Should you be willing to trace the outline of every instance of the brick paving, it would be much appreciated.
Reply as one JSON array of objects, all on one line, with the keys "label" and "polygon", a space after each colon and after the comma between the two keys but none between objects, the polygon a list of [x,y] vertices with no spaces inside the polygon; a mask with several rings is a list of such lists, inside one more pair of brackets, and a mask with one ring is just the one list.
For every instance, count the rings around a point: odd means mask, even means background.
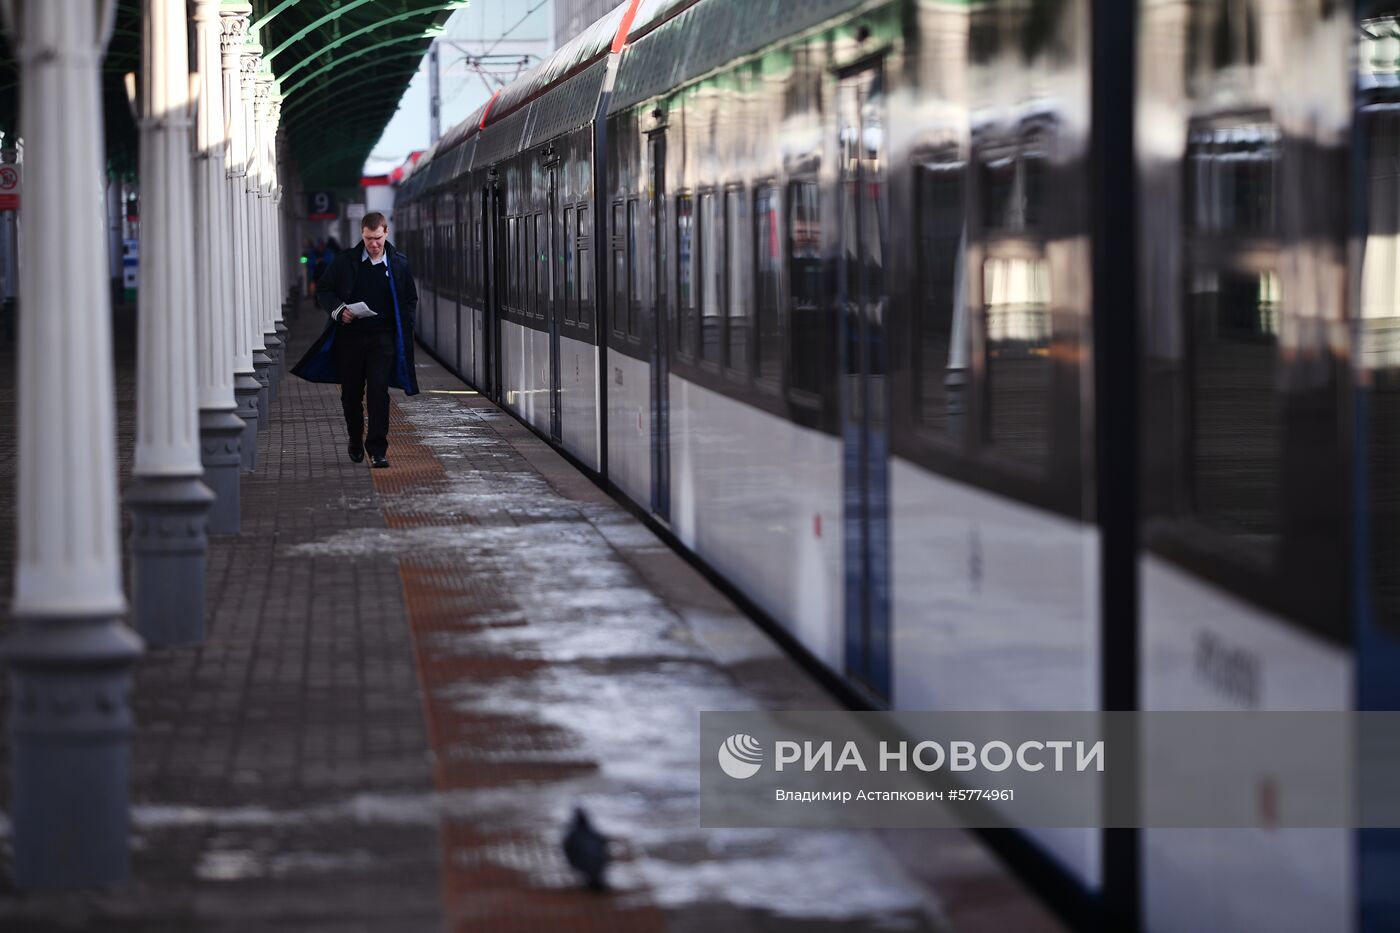
[{"label": "brick paving", "polygon": [[[694,759],[698,709],[828,708],[832,702],[700,576],[536,437],[428,360],[419,360],[423,396],[394,400],[389,471],[371,471],[346,459],[336,389],[285,377],[270,431],[259,434],[259,472],[244,478],[242,534],[212,540],[208,567],[209,637],[200,648],[148,652],[137,665],[133,701],[139,727],[132,746],[133,884],[116,891],[41,897],[0,890],[0,929],[406,931],[666,930],[670,931],[1051,930],[1055,926],[964,834],[823,832],[699,830]],[[581,891],[559,852],[558,840],[574,805],[587,806],[617,853],[610,893]],[[133,428],[131,322],[120,315],[116,347],[123,484]],[[0,456],[13,463],[13,356],[0,347]],[[10,591],[13,510],[0,507],[0,598]],[[321,325],[317,314],[294,321],[289,357],[295,359]]]},{"label": "brick paving", "polygon": [[[131,748],[133,883],[125,890],[75,896],[0,897],[0,929],[207,930],[441,930],[436,819],[421,801],[432,792],[432,771],[396,562],[391,554],[288,557],[289,548],[331,534],[384,527],[368,472],[345,459],[336,392],[285,376],[268,431],[259,433],[258,471],[243,478],[241,534],[211,538],[207,568],[208,638],[200,648],[148,650],[134,669],[133,706],[138,726]],[[134,314],[118,311],[115,340],[121,488],[129,484],[134,425]],[[12,346],[0,354],[0,456],[14,463]],[[13,557],[12,508],[0,508],[0,590],[8,612]],[[14,471],[7,470],[4,500],[13,503]]]}]

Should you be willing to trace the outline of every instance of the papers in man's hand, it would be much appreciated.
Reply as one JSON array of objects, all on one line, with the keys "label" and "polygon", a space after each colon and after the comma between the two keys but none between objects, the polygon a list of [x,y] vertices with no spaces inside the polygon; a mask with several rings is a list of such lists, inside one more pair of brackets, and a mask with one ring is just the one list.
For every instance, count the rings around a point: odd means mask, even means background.
[{"label": "papers in man's hand", "polygon": [[335,311],[333,315],[336,319],[340,319],[342,311],[348,310],[354,319],[361,319],[378,315],[363,302],[357,302],[348,304],[342,303]]}]

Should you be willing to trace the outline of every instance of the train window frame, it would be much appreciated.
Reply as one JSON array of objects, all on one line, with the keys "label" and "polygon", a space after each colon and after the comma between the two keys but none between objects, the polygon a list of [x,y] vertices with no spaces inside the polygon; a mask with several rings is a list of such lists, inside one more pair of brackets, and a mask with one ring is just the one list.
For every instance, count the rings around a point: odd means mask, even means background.
[{"label": "train window frame", "polygon": [[782,260],[783,277],[787,284],[785,299],[780,305],[784,320],[782,345],[783,349],[786,395],[790,405],[813,412],[820,411],[823,405],[823,389],[837,377],[831,343],[838,339],[830,318],[833,310],[829,296],[821,286],[816,289],[818,297],[811,307],[803,308],[827,324],[827,345],[823,346],[819,358],[816,388],[795,384],[798,368],[794,360],[798,335],[795,325],[798,296],[794,263],[799,258],[795,253],[794,225],[797,215],[794,190],[802,186],[815,194],[817,231],[815,260],[820,281],[826,280],[830,272],[822,247],[823,213],[832,207],[825,202],[822,182],[819,176],[803,174],[789,177],[784,187],[785,202],[788,208],[783,219],[782,241],[784,246]]},{"label": "train window frame", "polygon": [[[1290,347],[1284,338],[1291,321],[1308,318],[1307,300],[1289,291],[1298,282],[1288,277],[1288,234],[1275,222],[1286,195],[1279,176],[1305,177],[1301,167],[1317,154],[1280,143],[1270,182],[1270,224],[1202,222],[1191,175],[1203,172],[1189,144],[1216,132],[1240,140],[1240,125],[1280,121],[1265,108],[1240,108],[1198,113],[1187,119],[1186,144],[1175,166],[1179,190],[1174,229],[1176,300],[1144,302],[1143,327],[1150,329],[1169,321],[1181,334],[1172,354],[1145,355],[1145,363],[1155,377],[1142,402],[1150,418],[1157,408],[1171,412],[1172,431],[1144,435],[1145,492],[1141,535],[1143,551],[1257,609],[1275,615],[1290,628],[1333,645],[1348,645],[1354,636],[1345,606],[1355,593],[1347,549],[1337,543],[1350,541],[1351,504],[1347,497],[1352,451],[1336,434],[1333,414],[1320,421],[1321,411],[1342,411],[1353,391],[1344,370],[1315,365],[1316,346]],[[1268,372],[1252,381],[1268,386],[1273,431],[1271,509],[1272,535],[1251,535],[1202,518],[1199,505],[1198,412],[1215,408],[1213,399],[1199,388],[1203,335],[1238,329],[1243,319],[1227,303],[1226,277],[1246,280],[1234,297],[1254,291],[1255,327],[1274,316]],[[1207,209],[1215,219],[1239,208],[1243,202],[1213,204]],[[1247,367],[1234,360],[1231,398],[1240,398],[1239,381]],[[1214,294],[1217,308],[1198,306],[1198,294]],[[1220,190],[1236,200],[1245,186],[1224,185]],[[1249,349],[1249,330],[1243,329],[1231,336]],[[1259,418],[1245,404],[1242,415],[1252,428]],[[1295,378],[1302,366],[1310,373],[1306,389]],[[1338,253],[1344,248],[1342,230],[1332,229]],[[1213,148],[1204,155],[1232,154],[1228,148]],[[1275,296],[1266,279],[1277,277]]]},{"label": "train window frame", "polygon": [[630,313],[628,336],[629,343],[639,347],[646,334],[646,320],[643,298],[646,290],[645,279],[646,262],[639,259],[638,250],[638,232],[639,198],[631,197],[626,200],[625,220],[626,224],[625,236],[628,259],[629,300]]},{"label": "train window frame", "polygon": [[[705,187],[696,191],[694,227],[696,334],[696,363],[704,371],[713,374],[720,373],[724,363],[727,332],[722,264],[710,255],[712,245],[718,245],[714,251],[723,256],[723,228],[719,208],[723,206],[722,190],[713,187]],[[715,328],[712,358],[707,352],[705,324],[707,302],[711,300],[711,290],[716,293],[713,297]]]},{"label": "train window frame", "polygon": [[[754,339],[752,381],[754,387],[764,393],[774,396],[781,394],[785,371],[784,349],[785,345],[784,322],[786,247],[784,240],[785,220],[785,190],[782,180],[774,175],[756,179],[750,198],[750,247],[753,265],[754,317]],[[761,323],[763,306],[763,292],[760,286],[760,222],[759,201],[767,194],[773,205],[773,217],[769,229],[769,241],[776,236],[779,247],[776,255],[771,257],[774,288],[770,310],[774,332],[773,336],[776,352],[771,361],[773,370],[772,374],[765,374]]]},{"label": "train window frame", "polygon": [[551,220],[546,211],[536,211],[534,224],[535,228],[535,251],[532,258],[537,290],[535,320],[547,323],[552,313],[553,284],[550,259],[551,249]]},{"label": "train window frame", "polygon": [[473,252],[474,273],[476,286],[473,297],[478,307],[483,307],[486,299],[485,248],[483,222],[479,219],[474,219],[473,224],[474,229]]},{"label": "train window frame", "polygon": [[[684,265],[689,271],[689,293],[692,314],[698,319],[698,303],[695,299],[696,288],[695,237],[695,197],[690,190],[677,191],[673,198],[674,213],[672,218],[671,231],[675,238],[675,316],[672,347],[675,358],[688,363],[694,363],[699,355],[690,349],[685,338],[687,327],[686,310],[682,303],[682,291],[681,287],[683,263],[681,247],[681,225],[683,216],[689,220],[690,249]],[[693,326],[689,328],[692,339],[698,341],[698,328]],[[690,210],[683,215],[681,204],[687,205]]]},{"label": "train window frame", "polygon": [[593,329],[596,319],[597,297],[596,267],[589,265],[592,248],[592,229],[589,225],[590,221],[590,201],[580,201],[575,203],[575,221],[577,225],[576,257],[578,280],[578,295],[577,326],[581,332],[588,333]]},{"label": "train window frame", "polygon": [[518,268],[516,248],[518,233],[517,217],[510,214],[507,218],[506,260],[505,288],[501,303],[503,309],[508,313],[513,312],[515,308],[515,302],[518,292]]},{"label": "train window frame", "polygon": [[525,213],[524,218],[525,235],[523,241],[522,264],[525,286],[523,310],[526,320],[536,318],[539,298],[537,275],[537,213]]},{"label": "train window frame", "polygon": [[[908,397],[911,427],[920,440],[948,451],[962,451],[968,440],[968,420],[973,395],[976,390],[971,329],[973,309],[968,285],[969,251],[968,161],[956,147],[945,147],[937,150],[917,152],[909,159],[914,190],[913,207],[914,223],[913,270],[917,299],[909,308],[910,336],[909,349],[910,355]],[[960,172],[961,234],[950,287],[952,298],[951,318],[947,339],[949,356],[956,351],[958,303],[964,307],[962,407],[956,419],[950,415],[941,429],[930,423],[925,409],[929,400],[925,397],[925,338],[929,324],[923,303],[928,300],[928,263],[924,245],[928,235],[928,223],[925,215],[926,185],[940,172]],[[943,370],[950,373],[954,367],[948,366]],[[950,384],[944,375],[945,390]],[[946,408],[948,402],[945,392],[943,399]]]},{"label": "train window frame", "polygon": [[563,244],[564,280],[562,312],[563,321],[569,325],[577,325],[577,283],[575,267],[577,240],[574,224],[574,207],[567,203],[563,209]]},{"label": "train window frame", "polygon": [[[749,191],[743,182],[732,182],[724,187],[722,208],[725,216],[725,232],[723,249],[725,259],[724,292],[726,324],[726,338],[723,355],[726,376],[734,382],[746,385],[752,381],[754,370],[755,298],[754,255],[749,243],[754,232]],[[732,320],[735,316],[743,319],[745,336],[742,358],[736,366],[734,358],[734,332]],[[734,274],[736,269],[746,270],[739,283],[743,293],[743,315],[735,315],[735,287]],[[744,212],[736,218],[730,214],[731,205],[738,205]]]},{"label": "train window frame", "polygon": [[624,339],[631,329],[630,267],[626,244],[625,218],[626,214],[625,200],[618,198],[610,203],[609,282],[609,328],[612,335]]}]

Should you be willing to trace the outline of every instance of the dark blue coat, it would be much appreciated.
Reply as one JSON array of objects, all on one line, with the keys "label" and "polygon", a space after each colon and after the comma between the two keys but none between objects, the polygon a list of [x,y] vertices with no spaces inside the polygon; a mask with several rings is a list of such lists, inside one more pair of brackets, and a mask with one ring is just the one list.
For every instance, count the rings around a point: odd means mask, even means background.
[{"label": "dark blue coat", "polygon": [[[414,363],[414,325],[418,297],[408,258],[386,241],[385,247],[389,268],[389,280],[395,313],[394,330],[396,357],[389,384],[411,396],[418,393]],[[317,283],[316,301],[328,316],[342,302],[352,302],[355,272],[363,251],[363,242],[338,253]],[[339,384],[341,380],[335,364],[332,348],[340,324],[329,317],[324,331],[292,370],[293,374],[308,381]]]}]

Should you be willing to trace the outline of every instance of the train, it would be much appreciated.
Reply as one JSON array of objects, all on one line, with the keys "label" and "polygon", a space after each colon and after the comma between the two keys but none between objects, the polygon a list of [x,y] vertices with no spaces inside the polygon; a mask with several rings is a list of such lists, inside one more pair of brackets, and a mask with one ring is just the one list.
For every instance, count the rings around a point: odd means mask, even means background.
[{"label": "train", "polygon": [[[421,346],[629,501],[867,706],[903,710],[1393,710],[1400,699],[1400,63],[1396,3],[1319,0],[802,0],[626,0],[446,133],[398,185],[391,238],[413,261],[421,295],[415,333]],[[1021,830],[1016,856],[1083,905],[1125,904],[1130,928],[1153,932],[1394,930],[1400,907],[1392,878],[1400,849],[1393,831],[1261,827],[1253,829]]]}]

